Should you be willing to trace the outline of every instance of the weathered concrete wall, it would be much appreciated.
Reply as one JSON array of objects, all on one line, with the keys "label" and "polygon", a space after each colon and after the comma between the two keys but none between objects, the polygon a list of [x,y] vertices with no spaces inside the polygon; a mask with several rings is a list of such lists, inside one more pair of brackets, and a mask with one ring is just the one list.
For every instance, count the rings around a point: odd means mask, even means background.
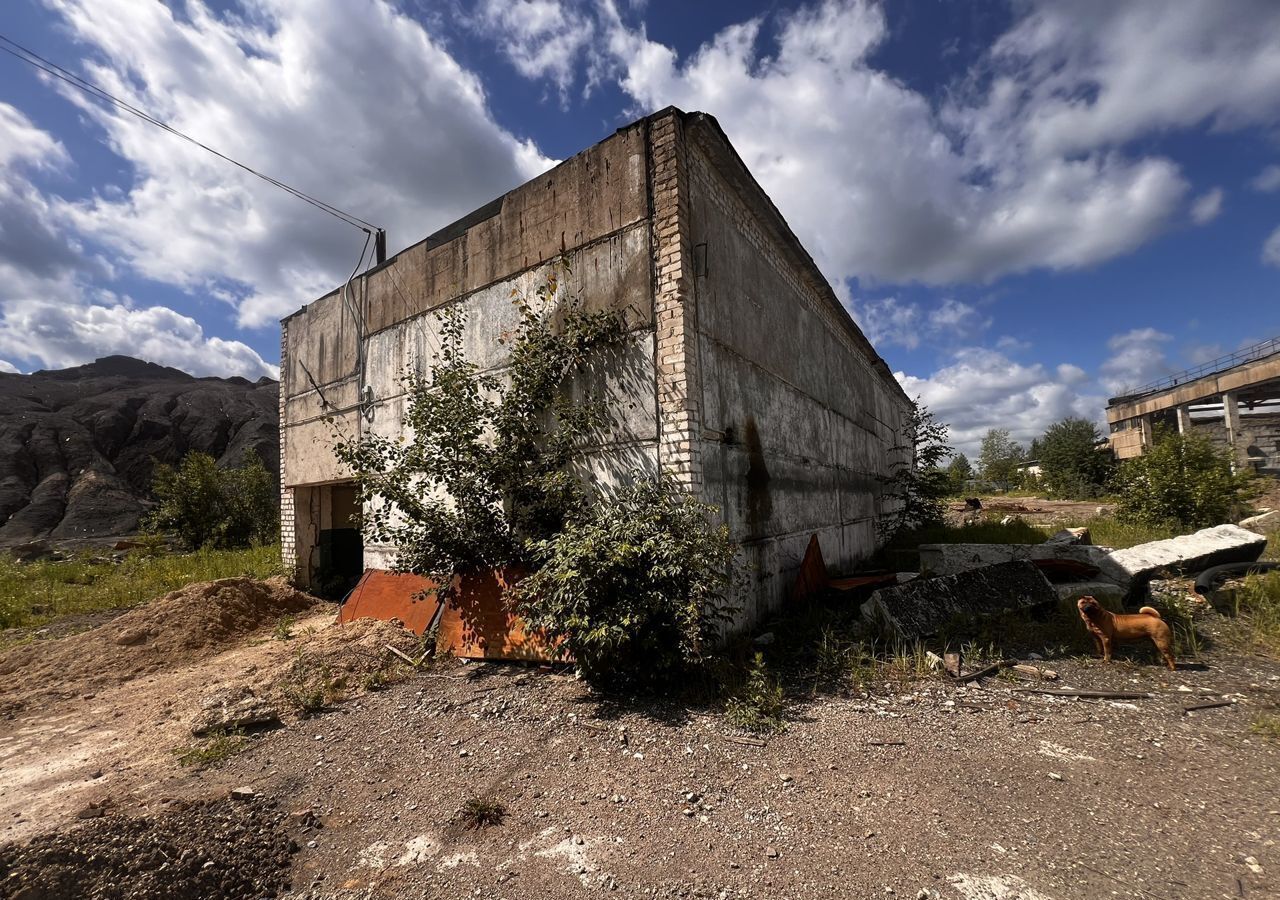
[{"label": "weathered concrete wall", "polygon": [[[436,311],[454,304],[466,313],[465,347],[469,358],[486,370],[500,372],[507,362],[507,348],[498,340],[519,322],[512,291],[532,297],[563,255],[570,272],[557,269],[560,285],[557,303],[580,297],[589,309],[612,309],[624,314],[630,330],[626,343],[570,389],[608,391],[619,422],[583,462],[584,477],[615,483],[640,471],[656,471],[658,434],[653,332],[652,247],[648,210],[647,129],[643,122],[622,130],[459,223],[406,250],[351,283],[307,306],[283,322],[281,408],[282,486],[285,501],[281,527],[288,559],[305,568],[323,519],[324,486],[351,478],[331,451],[336,436],[375,433],[398,436],[404,432],[404,376],[410,371],[425,372],[440,345]],[[366,547],[367,565],[387,565],[390,548]]]},{"label": "weathered concrete wall", "polygon": [[698,432],[704,499],[720,506],[734,536],[744,544],[756,587],[740,619],[754,622],[786,597],[811,535],[818,534],[827,564],[845,571],[877,550],[876,520],[884,511],[882,476],[889,475],[910,402],[833,296],[778,214],[715,129],[693,124],[688,127],[689,240],[696,258],[691,290],[695,298]]},{"label": "weathered concrete wall", "polygon": [[[1251,463],[1265,473],[1280,474],[1280,413],[1259,414],[1241,413],[1240,417],[1241,431],[1241,441],[1245,446],[1245,452]],[[1196,431],[1207,434],[1216,445],[1225,449],[1230,447],[1225,423],[1219,419],[1192,418],[1192,426]]]}]

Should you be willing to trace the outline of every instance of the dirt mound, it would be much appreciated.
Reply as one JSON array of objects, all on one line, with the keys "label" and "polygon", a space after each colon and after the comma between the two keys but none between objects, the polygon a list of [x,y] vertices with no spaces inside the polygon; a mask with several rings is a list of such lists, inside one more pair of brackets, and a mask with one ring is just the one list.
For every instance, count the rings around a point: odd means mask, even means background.
[{"label": "dirt mound", "polygon": [[190,728],[196,735],[279,723],[287,718],[305,718],[337,702],[389,685],[406,677],[414,668],[387,648],[392,647],[414,660],[422,653],[422,638],[396,625],[368,618],[342,625],[334,625],[288,637],[290,652],[248,669],[201,697]]},{"label": "dirt mound", "polygon": [[152,672],[184,665],[215,654],[286,614],[300,612],[317,602],[315,598],[291,588],[283,579],[228,578],[217,581],[192,584],[127,613],[96,629],[58,639],[25,644],[0,654],[0,703],[7,706],[22,705],[35,696],[83,694],[101,686],[123,682]]},{"label": "dirt mound", "polygon": [[273,897],[288,888],[292,855],[298,848],[285,831],[283,813],[272,803],[258,799],[247,801],[224,799],[198,801],[153,817],[110,816],[84,825],[38,836],[25,844],[0,845],[0,898],[18,900],[156,900],[179,897],[208,898],[215,900]]}]

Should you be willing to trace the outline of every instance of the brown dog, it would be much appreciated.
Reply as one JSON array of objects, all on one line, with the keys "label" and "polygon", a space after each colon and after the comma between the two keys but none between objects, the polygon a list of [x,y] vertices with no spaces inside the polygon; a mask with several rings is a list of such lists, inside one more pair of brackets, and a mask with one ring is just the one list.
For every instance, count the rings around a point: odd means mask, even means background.
[{"label": "brown dog", "polygon": [[1142,607],[1136,615],[1129,614],[1117,615],[1103,608],[1093,596],[1084,596],[1079,599],[1077,605],[1081,617],[1104,661],[1110,662],[1113,644],[1138,641],[1149,637],[1171,671],[1176,670],[1176,665],[1172,650],[1172,631],[1156,609],[1148,606]]}]

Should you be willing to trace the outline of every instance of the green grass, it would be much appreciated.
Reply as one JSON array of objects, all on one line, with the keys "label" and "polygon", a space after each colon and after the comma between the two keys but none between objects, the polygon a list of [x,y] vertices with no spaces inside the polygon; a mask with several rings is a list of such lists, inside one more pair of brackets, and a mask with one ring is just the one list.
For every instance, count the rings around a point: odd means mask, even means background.
[{"label": "green grass", "polygon": [[1190,531],[1173,529],[1168,526],[1151,526],[1123,522],[1111,516],[1096,516],[1080,522],[1072,523],[1071,527],[1085,527],[1089,529],[1091,542],[1098,546],[1122,549],[1153,541],[1171,538]]},{"label": "green grass", "polygon": [[775,733],[784,730],[783,714],[785,707],[782,688],[768,670],[762,653],[756,653],[742,686],[735,696],[726,703],[726,718],[732,724],[745,730],[760,733]]},{"label": "green grass", "polygon": [[1249,575],[1234,592],[1235,611],[1238,618],[1247,623],[1253,642],[1258,648],[1273,656],[1280,657],[1280,571],[1272,571],[1268,573]]},{"label": "green grass", "polygon": [[943,525],[917,529],[903,534],[893,540],[892,549],[913,549],[922,544],[945,543],[990,543],[1035,544],[1044,542],[1048,535],[1046,530],[1019,519],[1014,520],[1005,526],[996,521],[981,521],[957,526]]},{"label": "green grass", "polygon": [[494,797],[482,796],[472,796],[466,800],[460,813],[460,818],[465,828],[476,830],[501,824],[506,814],[506,808],[500,800]]},{"label": "green grass", "polygon": [[278,544],[239,550],[203,550],[192,553],[150,555],[134,551],[117,565],[88,553],[63,561],[16,562],[6,557],[0,560],[0,629],[40,625],[66,615],[132,607],[191,583],[236,576],[263,578],[283,573]]},{"label": "green grass", "polygon": [[178,748],[173,751],[179,766],[198,768],[202,769],[217,766],[249,746],[250,739],[239,730],[213,732],[206,739],[183,748]]},{"label": "green grass", "polygon": [[1250,730],[1255,734],[1273,741],[1280,742],[1280,715],[1273,713],[1261,713],[1254,718],[1250,725]]}]

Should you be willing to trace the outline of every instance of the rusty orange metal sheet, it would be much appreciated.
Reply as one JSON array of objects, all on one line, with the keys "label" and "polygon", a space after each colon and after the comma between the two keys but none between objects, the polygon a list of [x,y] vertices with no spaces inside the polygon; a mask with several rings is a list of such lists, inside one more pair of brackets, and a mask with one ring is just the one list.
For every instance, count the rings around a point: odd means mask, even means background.
[{"label": "rusty orange metal sheet", "polygon": [[434,581],[415,574],[371,569],[365,571],[356,587],[340,608],[338,622],[345,624],[361,618],[371,618],[386,621],[399,619],[407,629],[418,634],[424,634],[436,618],[440,603],[434,591],[436,586]]},{"label": "rusty orange metal sheet", "polygon": [[798,602],[822,592],[828,585],[828,577],[818,537],[815,533],[810,539],[796,577],[791,593],[791,602]]},{"label": "rusty orange metal sheet", "polygon": [[550,662],[570,662],[571,658],[540,633],[529,631],[522,619],[511,610],[507,600],[507,591],[518,578],[514,573],[501,571],[457,579],[442,610],[435,592],[436,582],[418,575],[369,569],[340,610],[338,621],[343,624],[361,618],[373,618],[385,621],[398,619],[411,631],[423,635],[433,624],[437,625],[437,652],[448,653],[461,658]]},{"label": "rusty orange metal sheet", "polygon": [[496,571],[482,575],[468,576],[457,581],[440,619],[438,646],[461,658],[553,662],[570,662],[570,657],[540,633],[529,631],[524,621],[512,611],[507,600],[507,592],[520,575],[512,571]]}]

